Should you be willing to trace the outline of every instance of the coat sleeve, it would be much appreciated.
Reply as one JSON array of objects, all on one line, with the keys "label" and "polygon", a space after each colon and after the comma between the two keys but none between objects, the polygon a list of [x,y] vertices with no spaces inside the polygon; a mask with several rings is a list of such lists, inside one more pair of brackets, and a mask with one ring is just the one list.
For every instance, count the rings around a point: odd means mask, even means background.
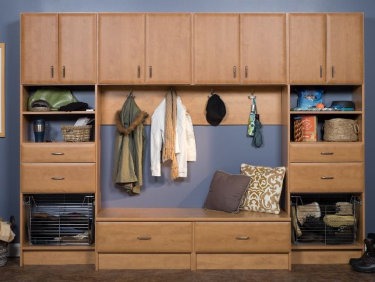
[{"label": "coat sleeve", "polygon": [[164,99],[155,110],[151,118],[151,131],[150,138],[151,148],[150,152],[151,166],[151,176],[161,176],[161,153],[164,137],[164,131],[165,109],[165,101]]},{"label": "coat sleeve", "polygon": [[196,144],[194,130],[191,117],[187,111],[186,113],[186,137],[187,161],[196,161]]}]

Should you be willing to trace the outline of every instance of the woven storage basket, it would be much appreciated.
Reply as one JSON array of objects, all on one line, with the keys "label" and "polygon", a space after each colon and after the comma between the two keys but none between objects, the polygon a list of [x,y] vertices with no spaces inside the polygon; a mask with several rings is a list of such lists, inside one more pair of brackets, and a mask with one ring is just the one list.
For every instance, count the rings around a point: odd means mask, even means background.
[{"label": "woven storage basket", "polygon": [[324,132],[323,139],[326,141],[358,141],[358,136],[359,128],[358,124],[356,120],[340,118],[333,118],[335,119],[326,120],[324,123]]},{"label": "woven storage basket", "polygon": [[6,265],[7,261],[8,254],[8,250],[7,248],[8,244],[6,242],[0,241],[0,266],[2,266]]},{"label": "woven storage basket", "polygon": [[61,129],[63,137],[65,142],[87,142],[91,139],[90,138],[91,125],[87,125],[83,126],[62,126]]}]

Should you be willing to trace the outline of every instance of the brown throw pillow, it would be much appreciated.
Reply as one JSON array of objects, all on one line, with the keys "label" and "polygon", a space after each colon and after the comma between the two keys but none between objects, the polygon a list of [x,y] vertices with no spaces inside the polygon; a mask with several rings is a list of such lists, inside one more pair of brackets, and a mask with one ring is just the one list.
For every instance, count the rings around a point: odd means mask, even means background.
[{"label": "brown throw pillow", "polygon": [[286,169],[283,167],[275,167],[277,168],[258,166],[254,166],[247,164],[241,164],[241,174],[243,174],[251,177],[251,181],[243,199],[240,208],[244,210],[278,214],[280,213],[280,208],[279,203],[283,185],[283,181]]},{"label": "brown throw pillow", "polygon": [[235,175],[226,173],[222,171],[216,171],[213,177],[211,182],[209,191],[204,204],[204,208],[228,212],[238,212],[241,201],[244,194],[250,182],[250,177],[241,174]]}]

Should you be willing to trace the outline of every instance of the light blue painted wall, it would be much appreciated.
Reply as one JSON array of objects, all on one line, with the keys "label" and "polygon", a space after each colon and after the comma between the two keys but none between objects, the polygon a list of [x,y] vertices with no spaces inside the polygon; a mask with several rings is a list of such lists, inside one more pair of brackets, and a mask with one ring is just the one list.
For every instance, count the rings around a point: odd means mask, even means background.
[{"label": "light blue painted wall", "polygon": [[[375,1],[363,0],[290,0],[196,0],[183,1],[167,0],[44,0],[0,0],[0,42],[6,42],[6,138],[0,138],[0,217],[7,218],[11,215],[16,215],[18,222],[19,208],[19,50],[19,13],[24,12],[122,12],[241,12],[333,12],[354,11],[365,12],[365,45],[366,109],[366,217],[366,226],[367,232],[375,232],[375,207],[372,203],[375,198],[375,174],[369,172],[375,160],[375,134],[371,123],[375,116],[373,109],[375,105],[375,82],[372,78],[375,74],[375,40]],[[159,192],[167,190],[173,206],[195,206],[201,204],[206,192],[202,187],[207,187],[212,173],[216,168],[234,172],[242,161],[246,161],[261,164],[276,165],[280,163],[278,141],[274,138],[280,136],[279,127],[264,127],[266,147],[260,150],[251,149],[249,140],[242,135],[243,129],[237,126],[231,127],[224,126],[219,128],[205,127],[195,127],[197,138],[199,162],[190,166],[190,174],[194,180],[188,178],[187,183],[181,183],[172,189],[170,184],[167,180],[157,183],[150,184],[153,180],[146,176],[146,189],[143,198],[128,199],[119,197],[119,192],[113,189],[105,193],[103,201],[109,205],[149,205],[158,206],[153,201],[154,197],[163,194]],[[111,149],[111,138],[103,138],[103,150],[108,153],[103,158],[103,183],[110,183]],[[112,127],[103,127],[103,132],[110,136],[114,133]],[[188,190],[192,181],[197,183],[194,189]],[[163,205],[169,201],[164,200]]]}]

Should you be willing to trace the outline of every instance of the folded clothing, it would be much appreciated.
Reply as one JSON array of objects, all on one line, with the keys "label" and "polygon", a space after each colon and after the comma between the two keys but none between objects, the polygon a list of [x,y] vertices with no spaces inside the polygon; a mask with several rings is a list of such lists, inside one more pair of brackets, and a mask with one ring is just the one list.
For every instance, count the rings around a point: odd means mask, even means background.
[{"label": "folded clothing", "polygon": [[350,215],[341,215],[333,214],[331,215],[325,215],[323,219],[324,223],[329,226],[332,227],[348,226],[352,226],[355,224],[355,220],[354,216]]},{"label": "folded clothing", "polygon": [[353,215],[353,204],[349,202],[337,202],[336,205],[336,214],[339,215]]},{"label": "folded clothing", "polygon": [[307,217],[312,216],[310,217],[320,218],[321,216],[321,212],[319,204],[316,202],[312,202],[312,203],[300,206],[297,206],[297,216],[298,222],[302,225],[303,225]]}]

